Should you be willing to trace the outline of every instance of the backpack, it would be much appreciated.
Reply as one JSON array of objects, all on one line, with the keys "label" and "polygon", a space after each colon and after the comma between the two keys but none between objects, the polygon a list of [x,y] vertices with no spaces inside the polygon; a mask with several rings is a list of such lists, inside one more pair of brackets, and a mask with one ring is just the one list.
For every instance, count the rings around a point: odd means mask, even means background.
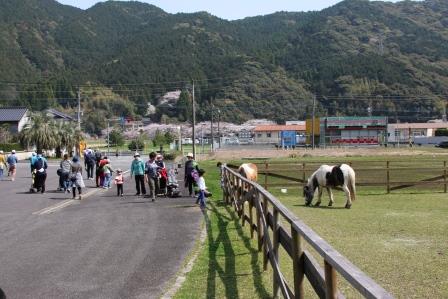
[{"label": "backpack", "polygon": [[37,158],[37,159],[34,164],[34,168],[37,170],[39,170],[43,168],[44,168],[44,162],[42,158]]}]

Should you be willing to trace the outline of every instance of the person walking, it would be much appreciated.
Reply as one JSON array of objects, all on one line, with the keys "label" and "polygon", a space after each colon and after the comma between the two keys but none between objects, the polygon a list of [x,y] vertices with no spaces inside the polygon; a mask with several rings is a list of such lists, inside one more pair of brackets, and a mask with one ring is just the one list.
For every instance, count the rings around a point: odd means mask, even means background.
[{"label": "person walking", "polygon": [[38,151],[38,153],[34,163],[32,169],[36,171],[35,182],[35,187],[37,190],[37,192],[45,193],[45,187],[47,175],[46,169],[48,168],[48,164],[46,159],[42,156],[42,151]]},{"label": "person walking", "polygon": [[186,157],[187,157],[187,160],[185,164],[184,174],[185,184],[186,189],[188,186],[189,196],[191,197],[195,197],[193,191],[193,186],[196,182],[195,181],[193,172],[197,171],[199,170],[197,162],[194,159],[194,157],[192,153],[188,153]]},{"label": "person walking", "polygon": [[117,196],[123,196],[124,182],[123,173],[121,169],[117,169],[116,172],[117,174],[114,180],[115,185],[116,183],[117,189]]},{"label": "person walking", "polygon": [[149,160],[145,163],[145,167],[146,181],[148,182],[149,188],[149,193],[150,191],[149,197],[154,201],[157,194],[158,188],[158,169],[159,167],[156,162],[156,153],[152,151],[149,155]]},{"label": "person walking", "polygon": [[72,163],[69,159],[68,154],[64,154],[63,159],[60,163],[60,172],[61,174],[59,178],[59,182],[60,186],[62,186],[64,193],[70,193],[70,176]]},{"label": "person walking", "polygon": [[96,187],[100,187],[100,161],[102,160],[102,156],[101,152],[97,149],[94,156],[95,157],[96,171]]},{"label": "person walking", "polygon": [[86,166],[87,178],[89,180],[93,180],[93,173],[95,166],[96,160],[92,150],[90,149],[88,149],[85,156],[85,162]]},{"label": "person walking", "polygon": [[140,195],[146,195],[145,180],[145,163],[140,159],[140,155],[139,153],[135,153],[134,155],[134,159],[131,165],[131,178],[133,175],[135,176],[136,190],[137,191],[135,195],[139,196]]},{"label": "person walking", "polygon": [[78,199],[81,200],[82,198],[82,190],[85,186],[82,175],[82,166],[80,162],[79,161],[78,157],[74,156],[72,160],[71,170],[70,177],[72,188],[73,199],[77,198],[76,197],[76,189],[78,189]]},{"label": "person walking", "polygon": [[198,174],[199,175],[198,182],[197,181],[199,191],[198,198],[199,203],[202,210],[206,208],[206,195],[205,197],[206,188],[204,176],[205,172],[203,169],[199,169]]},{"label": "person walking", "polygon": [[11,176],[11,181],[13,181],[15,180],[16,172],[16,164],[18,163],[18,159],[16,155],[16,151],[14,150],[12,150],[10,155],[7,157],[8,169],[8,176]]},{"label": "person walking", "polygon": [[7,165],[5,156],[3,150],[0,150],[0,180],[3,180],[4,173],[5,172],[3,171],[7,169]]},{"label": "person walking", "polygon": [[110,159],[106,159],[105,163],[103,166],[103,172],[104,178],[103,187],[104,189],[108,189],[111,188],[112,175],[114,171],[110,163]]}]

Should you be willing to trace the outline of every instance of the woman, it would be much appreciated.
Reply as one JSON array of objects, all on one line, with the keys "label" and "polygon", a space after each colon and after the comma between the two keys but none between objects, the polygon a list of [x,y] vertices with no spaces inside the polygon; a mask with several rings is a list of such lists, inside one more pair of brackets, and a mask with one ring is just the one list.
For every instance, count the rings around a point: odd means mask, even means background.
[{"label": "woman", "polygon": [[82,190],[85,186],[82,176],[82,166],[77,157],[73,157],[72,161],[70,179],[72,184],[72,188],[73,198],[74,200],[76,197],[76,189],[78,189],[78,195],[79,195],[78,199],[81,200],[82,198]]},{"label": "woman", "polygon": [[195,173],[197,174],[198,170],[199,170],[197,162],[194,159],[194,157],[192,153],[188,153],[186,157],[187,157],[187,161],[185,162],[184,177],[185,181],[185,185],[186,189],[188,186],[189,196],[191,197],[195,197],[194,193],[193,192],[193,185],[195,185],[196,184],[194,174]]},{"label": "woman", "polygon": [[103,187],[104,189],[108,189],[111,188],[112,174],[114,171],[111,166],[110,164],[110,160],[108,159],[107,158],[104,166],[103,164],[103,168],[104,180]]},{"label": "woman", "polygon": [[64,191],[64,193],[70,193],[69,186],[70,188],[70,179],[69,177],[71,172],[71,168],[72,164],[68,157],[68,154],[64,154],[63,159],[60,163],[60,182],[59,180],[60,187],[62,187]]}]

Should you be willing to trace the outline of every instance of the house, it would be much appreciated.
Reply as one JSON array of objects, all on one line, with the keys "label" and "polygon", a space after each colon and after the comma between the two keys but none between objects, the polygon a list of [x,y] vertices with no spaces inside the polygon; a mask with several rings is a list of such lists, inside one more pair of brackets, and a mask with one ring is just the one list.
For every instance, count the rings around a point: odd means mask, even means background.
[{"label": "house", "polygon": [[11,133],[17,133],[21,131],[24,127],[30,121],[29,110],[24,107],[0,107],[0,126],[8,125]]},{"label": "house", "polygon": [[286,136],[287,134],[281,132],[288,131],[295,132],[296,135],[304,135],[306,130],[305,124],[301,125],[260,125],[255,127],[254,132],[254,142],[258,144],[271,144],[282,145],[282,136]]},{"label": "house", "polygon": [[427,122],[429,123],[400,123],[388,124],[387,129],[388,142],[393,143],[409,143],[413,142],[416,137],[434,137],[437,129],[448,129],[448,122],[437,122],[433,123]]},{"label": "house", "polygon": [[66,124],[67,123],[73,123],[77,122],[77,119],[76,118],[64,113],[54,109],[47,109],[46,111],[46,115],[52,119],[57,122]]},{"label": "house", "polygon": [[386,136],[387,126],[387,117],[375,116],[369,117],[328,117],[320,118],[320,132],[319,143],[324,146],[329,145],[378,145],[384,142],[384,136]]}]

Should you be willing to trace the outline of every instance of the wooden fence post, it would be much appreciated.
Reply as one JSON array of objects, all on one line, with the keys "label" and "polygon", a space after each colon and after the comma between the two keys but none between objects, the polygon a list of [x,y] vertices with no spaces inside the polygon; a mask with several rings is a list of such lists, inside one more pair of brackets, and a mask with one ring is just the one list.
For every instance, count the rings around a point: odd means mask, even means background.
[{"label": "wooden fence post", "polygon": [[268,171],[269,165],[267,161],[265,163],[265,178],[264,176],[265,180],[264,185],[265,190],[268,190]]},{"label": "wooden fence post", "polygon": [[250,229],[251,239],[255,238],[254,237],[253,219],[253,210],[254,192],[253,194],[254,190],[253,188],[250,192],[251,195],[249,199],[249,219]]},{"label": "wooden fence post", "polygon": [[447,161],[444,161],[444,193],[447,193]]},{"label": "wooden fence post", "polygon": [[[279,256],[278,252],[279,246],[279,213],[275,206],[273,206],[273,250],[272,254],[279,263]],[[273,271],[273,296],[274,298],[278,298],[279,288],[279,283],[276,278],[275,271]]]},{"label": "wooden fence post", "polygon": [[306,162],[302,163],[302,180],[305,185],[306,185],[306,180],[305,182],[306,178],[306,174],[305,171],[306,163],[304,163]]},{"label": "wooden fence post", "polygon": [[295,299],[303,299],[304,297],[303,291],[304,269],[303,249],[302,246],[302,238],[291,224],[292,248],[293,271],[294,279],[294,289]]},{"label": "wooden fence post", "polygon": [[386,173],[387,171],[386,176],[387,192],[389,195],[390,191],[390,168],[389,170],[390,166],[390,161],[387,161],[386,166]]},{"label": "wooden fence post", "polygon": [[[269,233],[269,225],[267,225],[267,231],[265,230],[263,230],[263,268],[265,272],[267,270],[268,258],[268,253],[270,254],[272,253],[268,252],[267,237],[266,237]],[[267,197],[266,199],[263,195],[263,204],[262,209],[263,207],[263,213],[267,223],[268,219],[268,204]]]},{"label": "wooden fence post", "polygon": [[[258,237],[257,235],[258,243],[258,251],[261,252],[262,250],[262,240],[263,231],[261,221],[261,216],[259,211],[257,207],[256,209],[255,208],[256,212],[257,231]],[[260,194],[257,189],[255,200],[255,204],[256,208],[258,205],[259,200],[260,202]],[[261,206],[261,203],[260,204]]]},{"label": "wooden fence post", "polygon": [[326,299],[333,299],[337,298],[337,285],[336,272],[334,268],[325,260],[324,262],[325,274],[326,294]]}]

